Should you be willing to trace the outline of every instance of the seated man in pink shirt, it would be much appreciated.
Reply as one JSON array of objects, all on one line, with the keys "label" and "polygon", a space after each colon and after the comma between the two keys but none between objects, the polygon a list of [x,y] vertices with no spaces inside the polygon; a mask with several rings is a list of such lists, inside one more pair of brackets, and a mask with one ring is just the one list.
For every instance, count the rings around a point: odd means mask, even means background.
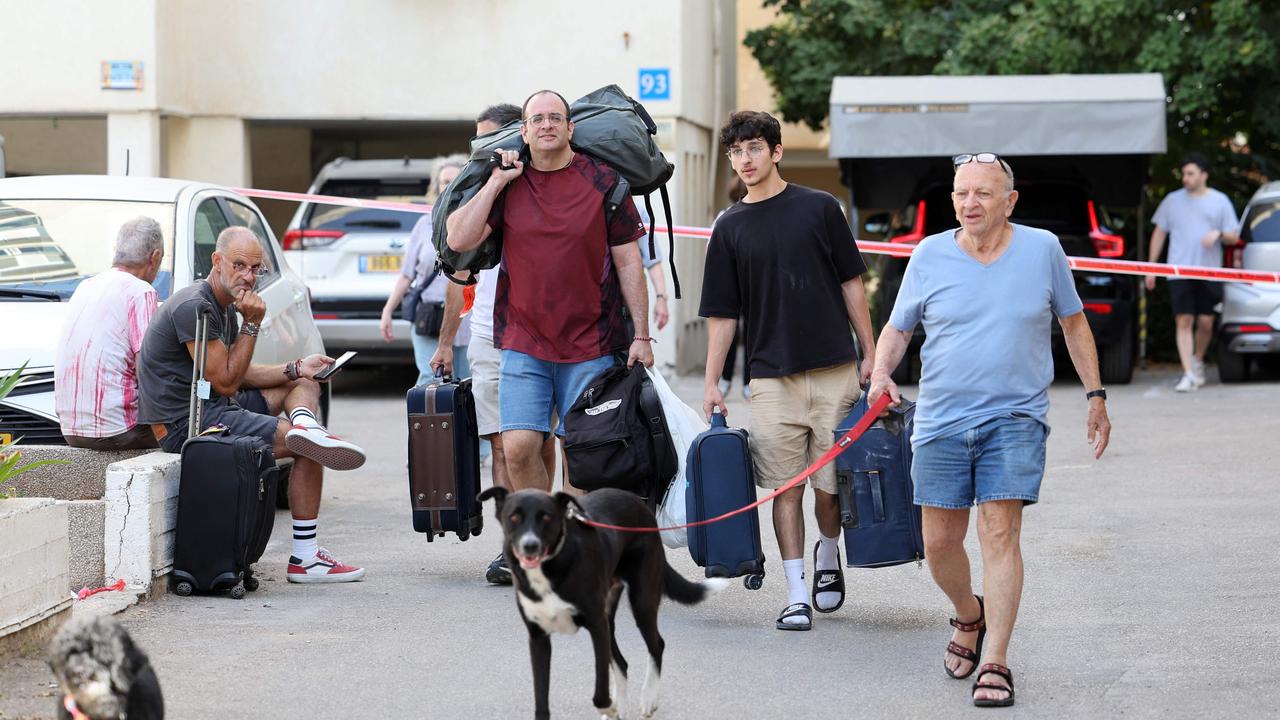
[{"label": "seated man in pink shirt", "polygon": [[73,447],[106,450],[157,448],[157,443],[148,425],[138,423],[139,396],[136,372],[137,358],[145,331],[157,307],[157,293],[151,284],[157,276],[164,254],[161,226],[152,218],[142,216],[126,222],[118,231],[112,268],[80,282],[71,298],[55,356],[55,406],[64,438]]}]

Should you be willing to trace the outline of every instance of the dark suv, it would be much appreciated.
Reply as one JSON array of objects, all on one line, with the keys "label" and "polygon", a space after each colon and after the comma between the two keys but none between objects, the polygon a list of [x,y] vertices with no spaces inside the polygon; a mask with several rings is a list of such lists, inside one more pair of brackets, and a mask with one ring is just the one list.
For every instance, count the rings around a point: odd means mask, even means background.
[{"label": "dark suv", "polygon": [[[1125,254],[1125,240],[1100,222],[1106,220],[1105,210],[1096,204],[1082,185],[1068,182],[1018,180],[1019,197],[1010,221],[1050,231],[1059,237],[1068,256],[1119,258]],[[1075,283],[1097,344],[1103,384],[1124,384],[1131,381],[1134,366],[1135,347],[1137,282],[1132,277],[1095,273],[1075,272]],[[916,195],[917,199],[894,216],[888,240],[897,243],[917,243],[930,235],[958,227],[952,203],[950,184],[935,183]],[[885,257],[876,294],[877,326],[887,322],[899,289],[907,259]],[[924,329],[918,325],[906,356],[892,375],[896,383],[913,383],[919,380],[919,351],[924,339]],[[1060,326],[1055,322],[1053,326],[1055,352],[1063,349]],[[867,226],[877,225],[877,218],[871,218]]]}]

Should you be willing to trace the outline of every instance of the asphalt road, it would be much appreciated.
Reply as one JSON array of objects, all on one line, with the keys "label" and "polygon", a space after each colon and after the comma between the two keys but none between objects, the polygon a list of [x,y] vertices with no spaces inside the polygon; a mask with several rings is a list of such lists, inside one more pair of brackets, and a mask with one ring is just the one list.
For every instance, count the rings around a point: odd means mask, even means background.
[{"label": "asphalt road", "polygon": [[[849,600],[836,615],[818,616],[812,633],[778,632],[772,625],[786,598],[775,542],[766,532],[767,577],[763,590],[751,592],[736,584],[698,608],[664,604],[660,623],[668,645],[660,718],[773,718],[1104,717],[1274,717],[1280,705],[1280,574],[1274,563],[1280,543],[1280,473],[1277,469],[1280,382],[1209,386],[1191,396],[1174,394],[1172,372],[1143,373],[1131,386],[1109,388],[1114,435],[1104,460],[1093,462],[1084,439],[1085,402],[1078,385],[1064,380],[1054,385],[1047,470],[1040,504],[1028,510],[1024,530],[1026,592],[1010,658],[1019,691],[1015,709],[985,712],[969,706],[969,683],[947,679],[941,666],[949,609],[925,569],[914,566],[848,572]],[[171,718],[508,718],[533,714],[527,642],[510,589],[487,586],[482,571],[500,547],[494,527],[464,544],[452,538],[429,543],[411,530],[405,473],[404,374],[348,369],[335,396],[333,431],[364,444],[372,459],[359,471],[332,474],[326,487],[319,537],[339,557],[369,568],[365,582],[335,586],[294,586],[284,582],[289,516],[279,514],[276,534],[259,571],[266,581],[249,599],[160,597],[120,616],[159,671]],[[595,718],[591,706],[591,649],[582,633],[553,640],[552,707],[556,717]],[[12,658],[0,664],[0,717],[52,717],[47,673],[37,658]],[[643,666],[643,645],[625,610],[620,613],[619,645],[637,669]],[[701,576],[684,551],[668,551],[672,563],[688,577]],[[698,406],[700,380],[683,378],[676,391]],[[730,421],[743,424],[750,414],[735,385]],[[625,714],[637,717],[638,681]]]}]

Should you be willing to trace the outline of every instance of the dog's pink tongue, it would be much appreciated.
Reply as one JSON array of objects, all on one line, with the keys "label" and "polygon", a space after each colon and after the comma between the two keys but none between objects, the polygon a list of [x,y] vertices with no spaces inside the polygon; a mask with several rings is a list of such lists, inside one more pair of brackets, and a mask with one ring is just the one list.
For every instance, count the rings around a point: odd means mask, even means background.
[{"label": "dog's pink tongue", "polygon": [[539,567],[542,561],[542,557],[528,557],[521,555],[519,557],[519,561],[522,567],[526,569],[533,569]]}]

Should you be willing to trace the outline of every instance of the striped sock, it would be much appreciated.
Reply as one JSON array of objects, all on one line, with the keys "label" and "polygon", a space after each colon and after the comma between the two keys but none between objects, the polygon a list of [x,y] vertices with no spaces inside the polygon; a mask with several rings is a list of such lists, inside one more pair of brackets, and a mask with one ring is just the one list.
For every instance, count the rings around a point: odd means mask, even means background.
[{"label": "striped sock", "polygon": [[311,410],[304,406],[299,406],[292,409],[289,413],[290,423],[296,426],[319,428],[322,427]]},{"label": "striped sock", "polygon": [[292,555],[300,561],[307,561],[314,557],[318,550],[317,532],[318,518],[302,520],[294,517],[292,523],[293,532],[292,545]]}]

